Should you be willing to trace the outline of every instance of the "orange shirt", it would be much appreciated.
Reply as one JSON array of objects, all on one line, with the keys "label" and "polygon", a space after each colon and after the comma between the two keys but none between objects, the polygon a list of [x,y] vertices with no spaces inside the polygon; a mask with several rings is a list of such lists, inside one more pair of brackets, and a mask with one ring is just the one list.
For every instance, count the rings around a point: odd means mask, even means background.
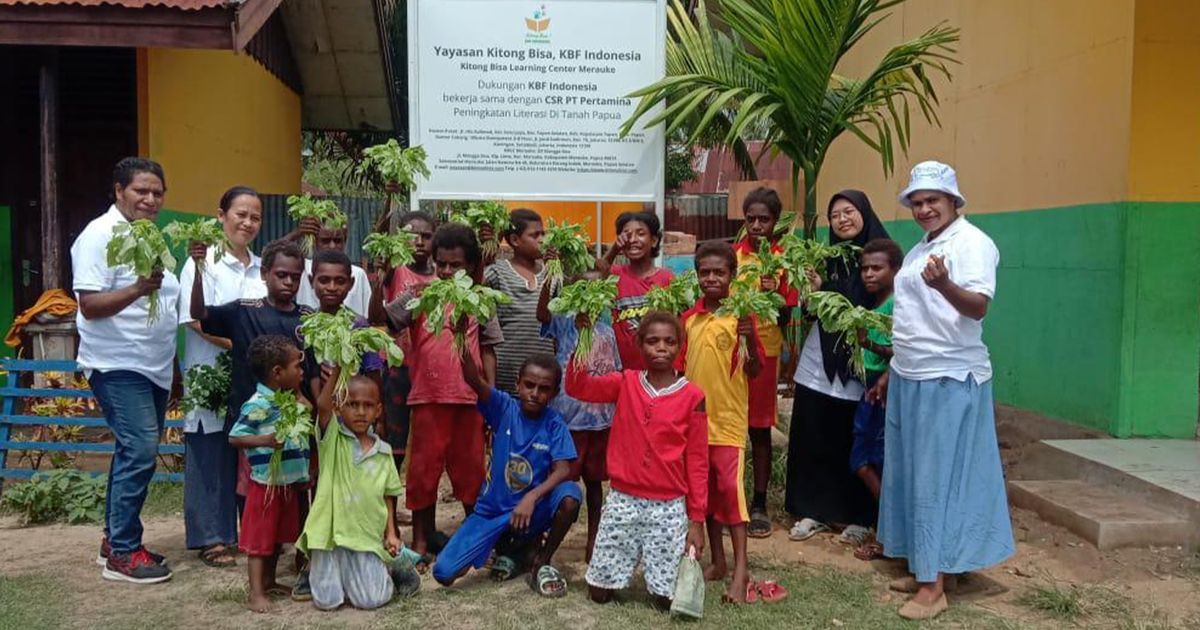
[{"label": "orange shirt", "polygon": [[[738,364],[739,342],[736,319],[728,316],[719,317],[706,309],[702,298],[694,307],[683,314],[685,333],[685,346],[679,355],[683,358],[686,378],[700,387],[705,395],[708,424],[709,445],[744,446],[749,424],[749,393],[748,378],[743,365]],[[751,339],[752,350],[762,360],[766,355],[756,329]]]},{"label": "orange shirt", "polygon": [[[761,322],[759,328],[759,334],[767,357],[779,357],[782,350],[783,338],[782,329],[774,322]],[[734,247],[739,268],[758,261],[758,257],[748,238],[735,243]],[[778,288],[776,292],[783,296],[787,307],[795,307],[798,302],[798,292],[787,284],[786,273],[781,271],[778,278]],[[772,251],[777,254],[783,251],[777,243],[772,245]]]}]

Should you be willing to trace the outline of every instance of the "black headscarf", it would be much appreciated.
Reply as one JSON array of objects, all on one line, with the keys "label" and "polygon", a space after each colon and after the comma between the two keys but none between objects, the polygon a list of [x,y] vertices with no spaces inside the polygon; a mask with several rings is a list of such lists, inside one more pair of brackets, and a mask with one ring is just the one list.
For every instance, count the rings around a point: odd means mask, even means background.
[{"label": "black headscarf", "polygon": [[[827,261],[827,278],[822,285],[822,290],[835,291],[843,295],[855,306],[873,306],[871,297],[862,281],[860,271],[860,256],[855,256],[848,260],[837,258]],[[831,227],[829,231],[829,244],[848,242],[860,248],[871,240],[879,238],[889,239],[889,234],[875,213],[866,194],[857,190],[844,190],[832,196],[827,207],[827,219],[834,203],[839,199],[844,199],[852,204],[862,216],[863,228],[859,234],[848,240],[838,236]],[[854,377],[850,366],[851,349],[843,340],[841,333],[827,333],[818,323],[824,370],[831,384],[837,374],[844,384]]]}]

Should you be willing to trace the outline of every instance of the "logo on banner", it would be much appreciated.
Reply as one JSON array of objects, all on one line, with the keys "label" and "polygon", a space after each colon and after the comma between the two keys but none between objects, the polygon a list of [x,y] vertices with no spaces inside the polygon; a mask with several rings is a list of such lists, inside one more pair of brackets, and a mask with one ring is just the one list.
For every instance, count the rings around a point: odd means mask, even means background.
[{"label": "logo on banner", "polygon": [[548,44],[550,40],[549,33],[550,18],[548,15],[545,5],[541,5],[540,8],[534,10],[531,16],[525,17],[524,19],[527,30],[525,41],[528,44]]}]

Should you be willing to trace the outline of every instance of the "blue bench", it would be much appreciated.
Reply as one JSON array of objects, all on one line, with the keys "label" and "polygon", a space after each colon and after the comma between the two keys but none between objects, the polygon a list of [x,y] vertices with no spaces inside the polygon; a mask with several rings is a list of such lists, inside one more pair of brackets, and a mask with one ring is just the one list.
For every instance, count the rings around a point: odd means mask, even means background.
[{"label": "blue bench", "polygon": [[[10,451],[55,451],[100,453],[113,454],[116,445],[110,439],[105,442],[73,442],[13,441],[12,427],[31,426],[57,426],[108,427],[103,417],[82,417],[23,415],[15,412],[24,408],[17,402],[38,398],[94,398],[90,390],[21,387],[21,374],[54,372],[73,375],[79,371],[78,365],[73,361],[2,359],[0,368],[8,372],[7,382],[0,392],[0,479],[28,479],[39,471],[27,468],[11,468],[8,461]],[[155,481],[183,482],[183,473],[157,472],[154,477]],[[159,445],[159,455],[184,454],[184,446],[180,444]],[[170,428],[182,428],[181,420],[168,420],[165,425]]]}]

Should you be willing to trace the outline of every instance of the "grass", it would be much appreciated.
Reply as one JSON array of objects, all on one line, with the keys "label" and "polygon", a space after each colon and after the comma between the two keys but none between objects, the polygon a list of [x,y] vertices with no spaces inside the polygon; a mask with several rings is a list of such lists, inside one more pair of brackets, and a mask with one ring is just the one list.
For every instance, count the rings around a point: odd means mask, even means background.
[{"label": "grass", "polygon": [[1107,587],[1092,585],[1075,585],[1063,586],[1051,583],[1033,587],[1018,598],[1017,603],[1057,620],[1082,627],[1121,630],[1168,630],[1176,628],[1194,628],[1193,620],[1183,619],[1181,625],[1175,623],[1164,613],[1157,609],[1140,606],[1128,597]]},{"label": "grass", "polygon": [[142,514],[149,517],[160,516],[172,516],[181,515],[183,511],[183,483],[163,482],[161,483],[152,483],[144,505]]},{"label": "grass", "polygon": [[48,576],[36,575],[22,575],[20,576],[0,576],[0,629],[34,628],[50,630],[63,627],[64,616],[67,610],[67,598],[65,590],[60,584]]}]

